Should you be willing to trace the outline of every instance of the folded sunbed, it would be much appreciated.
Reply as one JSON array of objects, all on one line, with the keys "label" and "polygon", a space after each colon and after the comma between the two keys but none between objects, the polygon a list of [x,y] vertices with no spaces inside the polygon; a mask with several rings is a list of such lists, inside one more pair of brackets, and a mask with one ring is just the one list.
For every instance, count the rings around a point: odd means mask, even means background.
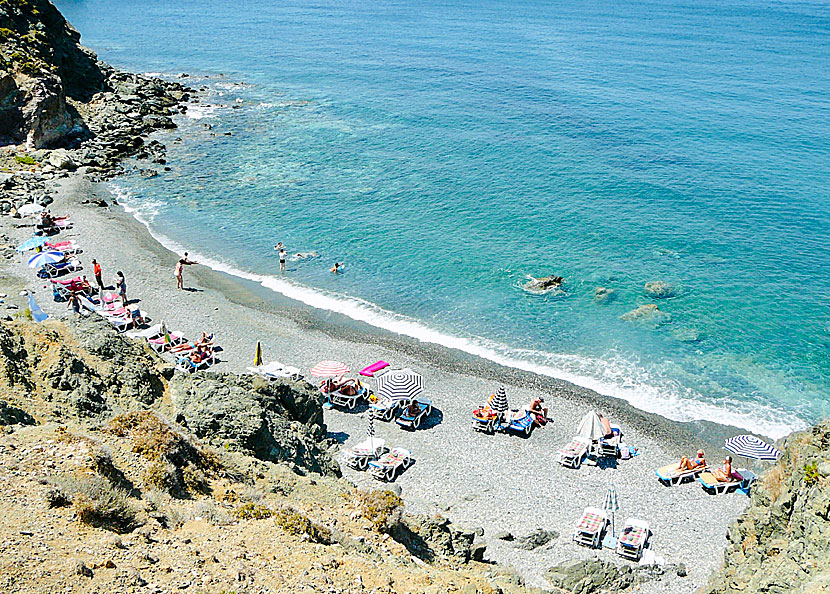
[{"label": "folded sunbed", "polygon": [[589,441],[579,436],[575,436],[569,444],[557,451],[557,460],[564,466],[576,469],[580,466],[583,459],[587,453],[589,445]]},{"label": "folded sunbed", "polygon": [[397,447],[382,455],[376,460],[370,461],[368,465],[370,474],[373,478],[390,482],[394,481],[398,474],[407,469],[414,461],[411,456],[411,452],[406,449]]},{"label": "folded sunbed", "polygon": [[366,440],[349,449],[345,450],[342,455],[343,461],[349,466],[358,470],[365,470],[368,466],[369,462],[378,458],[388,451],[385,445],[385,441],[382,439],[371,437]]},{"label": "folded sunbed", "polygon": [[703,472],[698,476],[698,480],[706,491],[716,494],[721,494],[731,490],[738,490],[748,495],[750,487],[756,478],[755,474],[750,470],[742,468],[732,472],[732,481],[720,481],[710,472]]},{"label": "folded sunbed", "polygon": [[622,557],[636,561],[639,561],[649,536],[649,523],[643,520],[633,518],[629,518],[626,522],[617,541],[617,546],[616,551]]},{"label": "folded sunbed", "polygon": [[593,548],[597,548],[600,544],[601,535],[607,525],[608,521],[606,513],[602,509],[591,507],[587,507],[584,511],[582,516],[574,529],[573,536],[573,540],[579,544]]},{"label": "folded sunbed", "polygon": [[655,470],[655,474],[661,482],[669,486],[676,485],[688,479],[693,479],[703,472],[708,470],[708,466],[701,466],[692,470],[679,471],[679,461],[662,467]]}]

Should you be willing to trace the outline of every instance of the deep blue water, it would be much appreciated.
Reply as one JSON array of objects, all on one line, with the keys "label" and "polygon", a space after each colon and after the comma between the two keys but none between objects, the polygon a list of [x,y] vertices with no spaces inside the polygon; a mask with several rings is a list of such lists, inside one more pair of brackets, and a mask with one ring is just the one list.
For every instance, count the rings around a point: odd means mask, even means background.
[{"label": "deep blue water", "polygon": [[[190,84],[207,86],[204,104],[166,138],[172,171],[151,180],[132,175],[117,181],[118,189],[158,235],[297,298],[402,332],[457,346],[517,366],[571,379],[672,417],[734,422],[775,436],[830,414],[830,247],[830,6],[826,2],[646,1],[405,2],[321,1],[270,2],[62,0],[55,2],[100,57],[119,67],[171,76],[188,71]],[[527,275],[565,276],[565,295],[532,296],[520,288]],[[293,251],[318,251],[320,259],[293,263],[281,281],[272,247],[280,239]],[[624,321],[619,316],[650,302],[667,314],[659,324]],[[646,296],[643,284],[654,279],[674,284],[677,296],[659,301]],[[593,293],[600,286],[614,290],[612,299],[599,304]],[[326,271],[336,259],[347,264],[339,277]]]}]

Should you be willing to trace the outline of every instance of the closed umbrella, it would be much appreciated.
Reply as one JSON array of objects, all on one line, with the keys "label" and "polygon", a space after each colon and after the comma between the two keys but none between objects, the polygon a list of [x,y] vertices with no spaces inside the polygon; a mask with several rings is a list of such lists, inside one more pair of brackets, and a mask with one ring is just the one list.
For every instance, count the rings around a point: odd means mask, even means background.
[{"label": "closed umbrella", "polygon": [[30,203],[22,206],[18,209],[18,213],[22,216],[26,216],[39,213],[45,209],[42,205],[35,203]]},{"label": "closed umbrella", "polygon": [[33,236],[19,245],[16,249],[18,252],[22,252],[41,247],[48,241],[48,238],[44,236]]},{"label": "closed umbrella", "polygon": [[609,548],[615,548],[616,543],[615,530],[615,512],[619,510],[619,506],[616,489],[614,484],[610,482],[606,495],[603,509],[611,515],[611,537],[606,544]]},{"label": "closed umbrella", "polygon": [[725,449],[735,454],[749,459],[773,461],[777,460],[781,455],[780,451],[774,447],[760,439],[752,435],[739,435],[726,440],[724,445]]},{"label": "closed umbrella", "polygon": [[326,360],[320,362],[311,369],[311,375],[319,377],[334,377],[343,375],[349,372],[350,368],[344,364],[337,361]]},{"label": "closed umbrella", "polygon": [[257,367],[262,365],[262,354],[261,343],[258,341],[256,346],[254,366],[258,366]]},{"label": "closed umbrella", "polygon": [[368,413],[368,426],[367,433],[370,438],[374,438],[375,434],[374,413],[373,409],[369,408]]},{"label": "closed umbrella", "polygon": [[424,391],[424,381],[421,375],[409,369],[403,369],[390,371],[377,378],[377,393],[379,397],[385,397],[393,401],[404,401],[414,399]]},{"label": "closed umbrella", "polygon": [[28,266],[31,268],[40,268],[47,264],[53,264],[61,261],[65,258],[63,252],[53,251],[47,251],[38,253],[31,257],[28,261]]},{"label": "closed umbrella", "polygon": [[577,435],[591,441],[597,441],[606,434],[599,417],[595,411],[590,411],[581,420],[577,431]]},{"label": "closed umbrella", "polygon": [[504,387],[499,387],[499,388],[492,400],[491,407],[495,412],[500,413],[505,413],[509,408],[508,400],[506,394]]}]

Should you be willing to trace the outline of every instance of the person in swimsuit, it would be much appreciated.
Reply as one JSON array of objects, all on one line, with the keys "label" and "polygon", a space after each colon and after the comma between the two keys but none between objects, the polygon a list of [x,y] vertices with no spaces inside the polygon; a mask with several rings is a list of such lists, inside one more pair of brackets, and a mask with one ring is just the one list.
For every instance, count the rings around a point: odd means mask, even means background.
[{"label": "person in swimsuit", "polygon": [[187,251],[185,252],[182,258],[179,259],[176,265],[175,270],[175,276],[177,280],[177,289],[183,289],[183,267],[186,265],[193,265],[199,262],[189,260]]},{"label": "person in swimsuit", "polygon": [[330,272],[335,273],[339,273],[341,268],[343,264],[341,263],[335,262],[331,269],[330,268]]},{"label": "person in swimsuit", "polygon": [[724,459],[722,468],[715,469],[712,474],[720,482],[730,482],[734,480],[732,473],[732,460],[731,456],[728,456]]},{"label": "person in swimsuit", "polygon": [[697,451],[696,457],[691,460],[685,456],[681,458],[678,467],[678,471],[693,470],[700,469],[706,466],[705,455],[703,449]]},{"label": "person in swimsuit", "polygon": [[118,271],[116,275],[115,283],[115,287],[119,294],[121,298],[123,307],[127,305],[127,299],[126,292],[127,288],[125,279],[124,275],[122,271]]},{"label": "person in swimsuit", "polygon": [[544,399],[541,397],[536,397],[531,403],[528,410],[533,416],[536,423],[540,426],[544,426],[547,421],[548,410],[547,407],[543,407]]}]

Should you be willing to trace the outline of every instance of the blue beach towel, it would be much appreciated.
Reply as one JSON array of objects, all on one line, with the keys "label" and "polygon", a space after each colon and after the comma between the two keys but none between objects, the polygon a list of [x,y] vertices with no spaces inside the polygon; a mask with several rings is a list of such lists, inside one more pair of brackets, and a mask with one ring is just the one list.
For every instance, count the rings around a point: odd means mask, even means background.
[{"label": "blue beach towel", "polygon": [[35,301],[33,295],[29,294],[28,296],[29,306],[30,311],[35,322],[41,323],[48,318],[48,316]]}]

